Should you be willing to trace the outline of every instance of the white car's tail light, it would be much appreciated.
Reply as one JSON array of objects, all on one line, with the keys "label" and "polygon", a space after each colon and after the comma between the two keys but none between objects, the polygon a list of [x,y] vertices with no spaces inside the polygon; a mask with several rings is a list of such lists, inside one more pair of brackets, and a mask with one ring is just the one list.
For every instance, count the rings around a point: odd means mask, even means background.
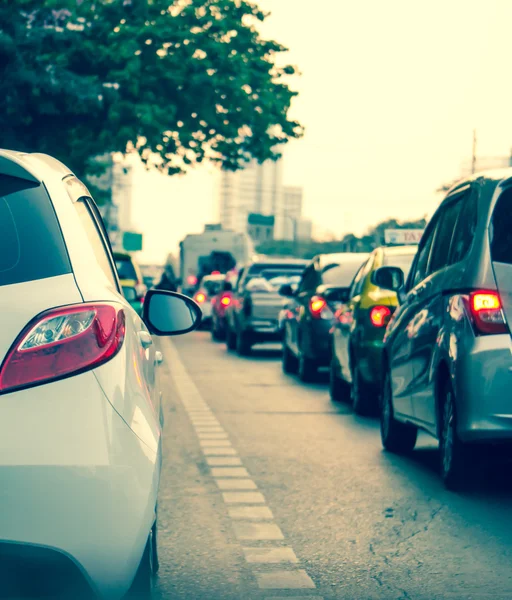
[{"label": "white car's tail light", "polygon": [[89,303],[58,308],[44,312],[31,321],[20,334],[9,351],[0,369],[0,393],[41,384],[92,369],[106,362],[115,356],[122,346],[125,335],[125,316],[122,307],[112,303]]},{"label": "white car's tail light", "polygon": [[499,334],[508,333],[508,328],[502,308],[502,303],[498,292],[492,291],[475,291],[470,294],[469,299],[469,304],[474,326],[478,334]]}]

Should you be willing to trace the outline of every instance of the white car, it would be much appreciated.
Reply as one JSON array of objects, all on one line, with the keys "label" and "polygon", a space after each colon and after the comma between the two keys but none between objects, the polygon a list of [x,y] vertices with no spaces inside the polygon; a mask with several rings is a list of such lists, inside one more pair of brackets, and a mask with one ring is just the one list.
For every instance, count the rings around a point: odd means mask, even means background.
[{"label": "white car", "polygon": [[226,278],[227,275],[219,274],[203,276],[199,289],[194,295],[195,302],[200,306],[202,314],[202,323],[208,326],[211,322],[213,309],[212,304],[212,300],[218,295],[222,288],[222,285]]},{"label": "white car", "polygon": [[[193,300],[170,292],[150,290],[145,298],[144,323],[123,296],[101,217],[86,187],[64,165],[49,156],[0,151],[0,303],[2,318],[0,345],[0,595],[10,583],[19,589],[49,585],[52,592],[77,597],[62,585],[82,586],[100,598],[118,599],[132,593],[139,597],[149,594],[158,563],[156,551],[157,498],[161,465],[162,407],[155,374],[162,355],[155,350],[151,334],[166,335],[189,332],[200,323],[200,310]],[[36,582],[33,573],[44,574],[46,581]],[[34,564],[44,567],[33,571]]]}]

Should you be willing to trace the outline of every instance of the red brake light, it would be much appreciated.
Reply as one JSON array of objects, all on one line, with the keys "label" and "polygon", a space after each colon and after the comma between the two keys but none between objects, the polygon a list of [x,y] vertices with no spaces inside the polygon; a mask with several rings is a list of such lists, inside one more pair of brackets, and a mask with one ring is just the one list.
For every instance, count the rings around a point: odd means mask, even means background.
[{"label": "red brake light", "polygon": [[194,275],[189,275],[187,278],[187,283],[192,286],[196,285],[198,280],[196,276]]},{"label": "red brake light", "polygon": [[0,393],[37,385],[92,369],[106,362],[115,356],[122,346],[125,335],[125,317],[123,309],[116,304],[104,303],[89,303],[55,309],[42,313],[28,324],[20,334],[7,355],[0,370]]},{"label": "red brake light", "polygon": [[221,299],[221,304],[226,307],[230,305],[231,303],[231,298],[228,296],[223,296]]},{"label": "red brake light", "polygon": [[327,303],[325,299],[319,296],[313,296],[310,300],[309,305],[309,309],[311,314],[313,318],[318,319],[329,319],[333,318],[333,314]]},{"label": "red brake light", "polygon": [[216,270],[217,271],[213,271],[212,270],[211,275],[219,275],[221,274],[220,271]]},{"label": "red brake light", "polygon": [[497,292],[489,291],[478,291],[470,293],[470,309],[475,327],[478,333],[485,334],[495,334],[508,333],[508,329],[502,309],[502,305],[500,297]]},{"label": "red brake light", "polygon": [[390,319],[391,315],[391,311],[389,307],[385,306],[374,306],[370,312],[370,320],[373,326],[378,327],[385,327],[388,323]]},{"label": "red brake light", "polygon": [[201,292],[199,292],[195,294],[194,298],[196,302],[200,304],[205,302],[206,298],[205,294]]}]

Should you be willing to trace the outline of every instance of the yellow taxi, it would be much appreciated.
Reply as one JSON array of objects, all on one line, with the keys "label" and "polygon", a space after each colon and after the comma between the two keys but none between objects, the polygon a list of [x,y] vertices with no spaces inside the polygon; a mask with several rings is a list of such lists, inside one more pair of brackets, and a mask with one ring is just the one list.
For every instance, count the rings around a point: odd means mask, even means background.
[{"label": "yellow taxi", "polygon": [[143,275],[135,259],[129,253],[114,252],[114,256],[116,267],[124,295],[133,308],[137,311],[139,315],[142,314],[143,303],[147,288],[143,281]]},{"label": "yellow taxi", "polygon": [[336,313],[332,332],[332,353],[330,369],[330,394],[333,401],[347,401],[352,400],[354,412],[363,415],[374,413],[378,410],[378,392],[380,385],[383,340],[387,324],[398,305],[397,293],[377,287],[372,274],[381,266],[392,266],[401,268],[406,278],[417,250],[417,246],[395,246],[393,247],[379,247],[373,251],[357,273],[350,288],[348,300]]}]

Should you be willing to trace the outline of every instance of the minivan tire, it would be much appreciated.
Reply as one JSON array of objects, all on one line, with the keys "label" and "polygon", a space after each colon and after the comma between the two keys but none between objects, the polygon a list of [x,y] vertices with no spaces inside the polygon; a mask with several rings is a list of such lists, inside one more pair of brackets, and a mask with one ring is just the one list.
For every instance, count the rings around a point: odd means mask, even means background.
[{"label": "minivan tire", "polygon": [[385,449],[393,453],[402,454],[410,452],[414,449],[416,443],[418,430],[412,425],[401,423],[394,418],[393,409],[390,370],[386,368],[383,379],[383,386],[381,400],[380,423],[380,428],[382,444]]},{"label": "minivan tire", "polygon": [[442,385],[440,392],[440,414],[441,420],[439,432],[440,465],[441,477],[446,488],[454,491],[461,490],[468,474],[470,459],[468,446],[463,443],[460,439],[457,432],[457,416],[455,396],[450,381],[446,380]]},{"label": "minivan tire", "polygon": [[292,352],[285,341],[283,344],[282,361],[282,368],[284,373],[292,375],[297,373],[298,367],[298,361],[296,357]]},{"label": "minivan tire", "polygon": [[334,358],[333,358],[330,365],[329,380],[329,390],[332,401],[337,402],[343,402],[348,403],[350,399],[350,387],[347,382],[339,377],[338,370]]}]

